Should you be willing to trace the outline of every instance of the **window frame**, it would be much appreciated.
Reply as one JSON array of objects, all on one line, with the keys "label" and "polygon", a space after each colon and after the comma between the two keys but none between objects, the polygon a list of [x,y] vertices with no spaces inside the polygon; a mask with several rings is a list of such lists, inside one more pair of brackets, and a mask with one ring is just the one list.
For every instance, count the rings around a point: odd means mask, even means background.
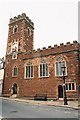
[{"label": "window frame", "polygon": [[29,27],[27,29],[27,34],[29,38],[32,34],[33,30]]},{"label": "window frame", "polygon": [[[57,77],[62,77],[64,75],[62,74],[61,76],[60,72],[61,74],[61,68],[59,63],[63,63],[64,62],[65,63],[66,71],[65,76],[67,76],[67,68],[66,61],[64,60],[60,61],[56,61],[55,63],[55,75]],[[58,64],[58,74],[56,74],[57,73],[56,64],[57,62]]]},{"label": "window frame", "polygon": [[[17,33],[18,31],[18,25],[15,25],[13,28],[13,34]],[[14,31],[17,27],[17,31],[16,32]]]},{"label": "window frame", "polygon": [[[18,68],[19,67],[15,66],[12,71],[12,77],[17,77],[18,73]],[[16,75],[14,75],[14,70],[16,67],[17,71]]]},{"label": "window frame", "polygon": [[[48,63],[40,63],[39,68],[39,78],[45,78],[49,77],[49,67]],[[43,77],[43,71],[42,72],[42,76],[40,76],[41,72],[40,74],[40,65],[48,65],[47,66],[47,71],[48,69],[47,73],[48,75],[46,77],[46,66],[45,69],[45,75]],[[43,66],[42,67],[43,70]]]},{"label": "window frame", "polygon": [[[76,82],[67,82],[66,81],[65,86],[67,83],[68,89],[69,90],[65,90],[68,92],[71,91],[76,91]],[[72,88],[72,84],[74,83],[74,90]],[[69,85],[71,85],[71,90],[69,89]]]},{"label": "window frame", "polygon": [[[32,64],[28,64],[26,65],[25,66],[25,73],[24,71],[25,75],[24,73],[24,79],[33,79],[34,77],[34,65]],[[30,66],[30,77],[27,77],[27,70],[26,72],[27,66]],[[31,78],[31,72],[32,74],[31,70],[31,67],[33,67],[33,76]]]}]

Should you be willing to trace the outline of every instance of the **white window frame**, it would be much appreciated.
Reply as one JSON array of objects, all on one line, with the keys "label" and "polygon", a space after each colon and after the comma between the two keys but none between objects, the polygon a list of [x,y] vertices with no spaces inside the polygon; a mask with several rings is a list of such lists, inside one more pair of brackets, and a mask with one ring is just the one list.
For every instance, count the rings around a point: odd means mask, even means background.
[{"label": "white window frame", "polygon": [[[76,82],[66,82],[65,86],[67,83],[68,85],[68,90],[66,90],[67,92],[70,91],[76,91]],[[74,83],[74,90],[72,90],[72,83]],[[71,84],[71,90],[69,90],[69,84]]]},{"label": "white window frame", "polygon": [[[40,63],[39,68],[39,78],[44,78],[49,77],[49,67],[48,63]],[[48,71],[48,76],[44,75],[46,76],[41,75],[43,76],[40,76],[40,65],[44,65],[43,64],[47,65],[46,64],[48,65],[48,69],[47,67]],[[42,73],[43,75],[43,70]],[[45,68],[46,70],[46,67]],[[46,74],[46,71],[45,72]]]},{"label": "white window frame", "polygon": [[[17,33],[18,31],[18,25],[15,25],[13,28],[13,34]],[[15,33],[14,31],[16,27],[17,29],[17,31]]]},{"label": "white window frame", "polygon": [[61,76],[60,71],[60,66],[58,66],[59,68],[59,75],[56,74],[56,63],[62,62],[60,63],[65,62],[66,72],[65,76],[67,76],[67,68],[66,61],[64,60],[62,61],[56,61],[55,64],[55,76],[58,77],[62,77],[64,75],[62,74]]},{"label": "white window frame", "polygon": [[[27,65],[29,64],[25,65],[25,70],[24,75],[24,79],[30,79],[34,78],[34,65],[33,64]],[[26,74],[26,70],[27,66],[30,66],[30,77],[27,77]],[[33,77],[31,77],[31,65],[33,68]]]},{"label": "white window frame", "polygon": [[[18,67],[16,66],[14,67],[13,66],[12,73],[12,77],[17,77],[18,74]],[[17,68],[17,74],[15,76],[14,73],[14,68],[16,68]]]}]

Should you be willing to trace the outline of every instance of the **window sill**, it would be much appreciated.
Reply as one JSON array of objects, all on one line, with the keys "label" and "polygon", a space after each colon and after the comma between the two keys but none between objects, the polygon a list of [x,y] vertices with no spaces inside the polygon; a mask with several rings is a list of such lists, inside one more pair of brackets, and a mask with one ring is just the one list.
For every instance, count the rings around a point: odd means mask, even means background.
[{"label": "window sill", "polygon": [[18,76],[13,76],[11,77],[16,78]]},{"label": "window sill", "polygon": [[76,92],[76,90],[66,90],[66,92]]},{"label": "window sill", "polygon": [[49,78],[49,76],[43,76],[38,78],[41,78],[39,79],[45,78]]},{"label": "window sill", "polygon": [[23,78],[26,80],[30,80],[35,78],[33,77],[29,78]]},{"label": "window sill", "polygon": [[[55,77],[64,77],[61,75],[55,75]],[[67,77],[67,75],[64,76]]]}]

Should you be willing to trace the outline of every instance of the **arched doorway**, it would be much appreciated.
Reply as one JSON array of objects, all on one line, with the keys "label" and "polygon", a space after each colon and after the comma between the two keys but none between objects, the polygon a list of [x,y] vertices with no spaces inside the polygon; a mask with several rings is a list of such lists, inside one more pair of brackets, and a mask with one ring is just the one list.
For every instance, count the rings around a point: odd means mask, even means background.
[{"label": "arched doorway", "polygon": [[17,94],[17,84],[14,84],[12,88],[13,92],[13,94]]},{"label": "arched doorway", "polygon": [[63,98],[63,88],[60,84],[58,87],[58,98]]}]

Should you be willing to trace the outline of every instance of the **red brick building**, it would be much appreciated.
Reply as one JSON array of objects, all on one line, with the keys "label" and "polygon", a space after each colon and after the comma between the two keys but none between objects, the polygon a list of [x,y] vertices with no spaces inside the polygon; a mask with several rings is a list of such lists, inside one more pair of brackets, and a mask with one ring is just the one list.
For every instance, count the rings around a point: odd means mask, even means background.
[{"label": "red brick building", "polygon": [[64,93],[63,90],[63,80],[61,67],[62,63],[66,67],[65,70],[66,84],[65,84],[67,96],[69,98],[77,98],[78,96],[78,87],[80,82],[79,77],[80,79],[79,59],[80,61],[79,49],[80,45],[77,41],[73,41],[73,43],[67,42],[65,46],[62,42],[62,44],[59,45],[61,46],[56,45],[52,46],[54,47],[48,46],[48,48],[43,47],[43,49],[39,49],[35,50],[33,49],[34,37],[34,24],[24,13],[21,15],[17,15],[19,16],[10,19],[9,25],[9,29],[7,45],[6,57],[5,68],[5,76],[3,89],[3,95],[7,95],[10,96],[14,94],[17,94],[17,96],[24,97],[29,97],[33,98],[36,94],[47,94],[47,97],[50,98],[58,99],[59,98],[63,98]]}]

